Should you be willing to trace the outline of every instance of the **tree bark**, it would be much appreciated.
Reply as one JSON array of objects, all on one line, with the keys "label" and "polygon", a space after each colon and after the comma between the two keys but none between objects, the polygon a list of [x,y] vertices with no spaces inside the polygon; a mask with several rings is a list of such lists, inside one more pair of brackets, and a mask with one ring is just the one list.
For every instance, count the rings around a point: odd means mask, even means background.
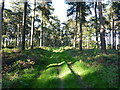
[{"label": "tree bark", "polygon": [[79,48],[81,52],[82,50],[82,23],[80,21],[80,47]]},{"label": "tree bark", "polygon": [[99,46],[98,41],[98,33],[97,24],[98,26],[97,19],[97,2],[95,2],[95,11],[94,9],[95,13],[95,23],[96,35],[96,48],[100,47]]},{"label": "tree bark", "polygon": [[102,9],[102,3],[100,2],[98,2],[99,8],[99,12],[100,26],[100,33],[101,47],[102,53],[106,54],[106,49],[105,36],[105,30],[103,24],[104,26],[103,22],[103,18]]},{"label": "tree bark", "polygon": [[1,46],[2,34],[2,3],[0,3],[0,58],[1,56],[1,52],[2,44]]},{"label": "tree bark", "polygon": [[116,49],[115,42],[115,26],[114,28],[115,23],[113,22],[115,22],[113,17],[112,25],[112,29],[113,39],[112,38],[113,42],[112,40],[113,44],[113,47],[111,48]]},{"label": "tree bark", "polygon": [[44,46],[43,45],[43,10],[44,12],[43,8],[45,7],[45,4],[44,0],[42,0],[42,18],[41,23],[40,36],[40,47]]},{"label": "tree bark", "polygon": [[116,29],[113,31],[115,31],[114,36],[114,47],[115,45],[114,49],[118,49],[116,47]]},{"label": "tree bark", "polygon": [[36,3],[36,0],[34,0],[34,6],[32,18],[32,22],[31,25],[32,23],[31,28],[31,41],[30,44],[32,50],[33,48],[33,44],[34,32],[34,28],[35,16]]},{"label": "tree bark", "polygon": [[22,28],[23,26],[22,31],[22,50],[25,50],[25,37],[26,25],[26,20],[27,8],[27,2],[28,1],[24,2],[24,6],[23,19]]},{"label": "tree bark", "polygon": [[[1,55],[1,54],[2,42],[1,44],[2,40],[2,29],[3,17],[4,4],[4,0],[2,0],[2,2],[0,4],[0,55]],[[0,56],[0,57],[1,57],[1,56]]]},{"label": "tree bark", "polygon": [[20,26],[21,25],[17,24],[17,47],[19,47],[19,41],[20,39],[19,34],[20,30]]},{"label": "tree bark", "polygon": [[[74,39],[73,46],[75,49],[76,45],[77,33],[78,29],[77,25],[78,23],[78,19],[77,21],[78,15],[78,7],[77,5],[76,7],[76,26],[74,34]],[[78,5],[77,2],[75,3]]]},{"label": "tree bark", "polygon": [[43,21],[42,19],[41,23],[40,36],[40,47],[44,46],[43,45]]},{"label": "tree bark", "polygon": [[82,31],[82,8],[80,4],[79,5],[79,11],[80,23],[80,34],[79,38],[80,36],[79,40],[80,38],[79,44],[79,48],[81,52],[82,50],[82,34],[83,36]]}]

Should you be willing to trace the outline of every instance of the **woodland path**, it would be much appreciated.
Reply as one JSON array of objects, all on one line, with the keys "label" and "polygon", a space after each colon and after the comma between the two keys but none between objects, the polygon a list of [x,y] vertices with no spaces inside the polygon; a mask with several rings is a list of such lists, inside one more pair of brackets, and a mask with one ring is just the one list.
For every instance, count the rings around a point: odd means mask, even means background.
[{"label": "woodland path", "polygon": [[[41,88],[62,88],[60,89],[67,88],[87,88],[91,86],[87,85],[88,84],[84,82],[86,81],[83,81],[80,75],[78,75],[78,72],[80,71],[76,71],[74,65],[73,66],[74,62],[70,61],[69,62],[69,58],[73,58],[71,56],[66,53],[60,52],[56,50],[53,50],[53,52],[50,58],[51,58],[51,62],[52,61],[55,63],[51,63],[48,67],[47,65],[48,69],[47,67],[43,72],[42,70],[43,74],[42,72],[41,74],[38,78],[38,80],[34,83],[36,83],[34,87]],[[49,73],[51,74],[48,74]],[[49,78],[46,78],[47,77]]]}]

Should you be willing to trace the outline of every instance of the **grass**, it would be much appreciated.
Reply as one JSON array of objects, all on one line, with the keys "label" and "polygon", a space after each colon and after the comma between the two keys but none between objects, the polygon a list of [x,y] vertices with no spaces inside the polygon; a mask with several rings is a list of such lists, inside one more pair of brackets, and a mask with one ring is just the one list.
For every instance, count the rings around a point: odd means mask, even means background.
[{"label": "grass", "polygon": [[58,76],[57,67],[51,67],[53,68],[49,68],[41,72],[41,74],[34,83],[33,87],[36,88],[46,88],[47,85],[47,88],[55,88],[59,87],[59,80]]},{"label": "grass", "polygon": [[[75,88],[80,88],[80,87],[77,81],[77,77],[71,72],[67,65],[68,64],[63,64],[61,67],[60,77],[61,77],[64,83],[63,86],[64,84],[64,88],[72,88],[77,87]],[[72,83],[71,84],[71,82],[72,82]]]},{"label": "grass", "polygon": [[[101,54],[101,52],[98,48],[98,50],[94,49],[86,49],[82,51],[80,51],[77,49],[73,49],[70,47],[51,48],[47,47],[43,47],[41,48],[29,49],[22,52],[16,49],[8,49],[6,48],[2,51],[4,51],[3,56],[3,71],[2,69],[3,77],[3,88],[59,88],[61,82],[60,77],[63,81],[63,87],[66,88],[83,88],[86,86],[89,86],[93,88],[116,88],[120,87],[118,82],[119,78],[118,73],[118,51],[114,50],[107,50],[107,55]],[[58,64],[60,67],[60,71],[58,71]],[[78,82],[81,82],[85,84],[85,86],[81,84]],[[78,79],[78,76],[80,76],[81,80]],[[18,51],[19,52],[14,52],[14,51]]]}]

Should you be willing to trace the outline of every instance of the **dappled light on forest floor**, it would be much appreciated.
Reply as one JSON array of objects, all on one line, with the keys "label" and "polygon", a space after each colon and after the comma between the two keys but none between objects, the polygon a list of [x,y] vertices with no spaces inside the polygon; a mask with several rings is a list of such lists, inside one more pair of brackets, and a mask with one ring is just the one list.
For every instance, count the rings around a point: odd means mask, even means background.
[{"label": "dappled light on forest floor", "polygon": [[[3,72],[2,70],[3,76],[3,87],[16,88],[28,88],[26,87],[33,88],[60,88],[61,83],[63,84],[62,88],[88,88],[86,87],[99,88],[118,87],[118,72],[117,74],[118,67],[116,64],[118,63],[118,59],[117,61],[118,56],[116,55],[117,51],[114,51],[114,53],[109,53],[106,55],[101,54],[99,51],[95,50],[86,50],[82,51],[82,52],[76,49],[72,49],[56,48],[45,49],[39,48],[35,48],[37,49],[32,49],[23,51],[19,53],[11,53],[7,54],[7,50],[3,55],[3,59],[7,59],[4,61],[3,68]],[[14,60],[12,61],[13,58],[10,58],[14,56]],[[7,63],[9,59],[10,63]],[[95,52],[96,53],[91,53],[91,52]],[[111,66],[107,65],[111,64]],[[10,49],[9,52],[11,52]],[[10,55],[11,57],[9,58]]]},{"label": "dappled light on forest floor", "polygon": [[33,87],[36,88],[57,88],[59,85],[59,80],[58,76],[57,67],[51,67],[53,68],[49,68],[41,72],[41,74],[34,83]]}]

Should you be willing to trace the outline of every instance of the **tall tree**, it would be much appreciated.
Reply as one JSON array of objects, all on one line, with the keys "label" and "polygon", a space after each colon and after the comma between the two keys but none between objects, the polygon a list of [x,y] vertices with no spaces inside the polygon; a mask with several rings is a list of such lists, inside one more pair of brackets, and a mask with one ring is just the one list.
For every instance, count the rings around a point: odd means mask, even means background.
[{"label": "tall tree", "polygon": [[43,2],[38,5],[40,6],[37,6],[37,10],[41,11],[40,12],[40,18],[41,22],[40,29],[40,47],[43,46],[44,46],[44,33],[45,35],[44,31],[46,27],[47,22],[48,23],[51,24],[51,22],[49,21],[51,13],[50,10],[52,10],[51,7],[51,3],[50,2],[46,2],[43,0],[41,1]]},{"label": "tall tree", "polygon": [[[78,5],[77,5],[76,6],[76,26],[74,34],[74,40],[73,47],[76,47],[77,33],[78,29]],[[77,4],[77,1],[76,3]]]},{"label": "tall tree", "polygon": [[80,39],[79,44],[79,48],[82,52],[83,44],[83,32],[82,27],[83,25],[86,21],[86,17],[88,14],[92,14],[91,13],[89,5],[86,4],[86,2],[80,2],[77,4],[79,9],[78,8],[79,14],[79,21],[80,27],[79,31],[80,29],[79,34],[79,41]]},{"label": "tall tree", "polygon": [[120,7],[120,2],[112,2],[111,9],[112,7],[112,26],[113,38],[113,42],[112,40],[113,44],[112,48],[115,49],[116,49],[116,27],[115,29],[116,25],[116,24],[120,23],[118,21],[120,20],[119,11],[120,13],[120,9],[119,5]]},{"label": "tall tree", "polygon": [[98,29],[97,24],[98,26],[97,19],[97,2],[95,2],[95,9],[94,7],[95,15],[95,23],[96,35],[96,48],[100,47],[99,46],[98,41]]},{"label": "tall tree", "polygon": [[[74,15],[74,12],[76,12],[76,18],[75,18],[77,22],[76,21],[76,26],[77,28],[76,29],[78,34],[78,27],[77,24],[79,20],[79,27],[80,25],[79,30],[79,49],[82,50],[82,36],[83,38],[82,29],[83,23],[85,23],[86,19],[85,21],[85,17],[89,14],[87,13],[90,13],[89,5],[88,5],[84,2],[80,2],[72,3],[74,2],[69,2],[68,5],[72,6],[66,11],[68,11],[68,15],[66,16]],[[74,41],[75,41],[75,37],[78,37],[76,36],[75,35],[76,35],[76,31],[74,32],[75,34],[74,33]],[[74,47],[75,45],[75,44],[74,42]],[[75,7],[76,7],[76,8],[75,9]],[[77,40],[77,39],[76,38],[76,40]]]},{"label": "tall tree", "polygon": [[80,36],[79,41],[80,39],[79,44],[79,48],[82,52],[82,34],[83,36],[82,29],[82,20],[83,16],[82,7],[82,3],[79,3],[79,12],[80,24],[80,33],[79,31],[80,35],[79,38]]},{"label": "tall tree", "polygon": [[41,22],[40,35],[40,47],[44,46],[43,45],[43,16],[45,7],[45,3],[44,0],[42,0],[42,6],[41,10],[42,8],[41,13]]},{"label": "tall tree", "polygon": [[27,7],[27,1],[25,1],[24,4],[24,10],[23,15],[23,19],[22,28],[23,26],[22,31],[22,50],[25,50],[25,37],[26,25],[26,19]]},{"label": "tall tree", "polygon": [[2,26],[3,16],[4,4],[4,0],[2,0],[0,3],[0,56],[1,54],[1,49],[2,45],[1,45],[2,33]]},{"label": "tall tree", "polygon": [[68,5],[70,5],[70,7],[67,11],[67,16],[69,16],[73,15],[74,17],[74,13],[75,11],[75,15],[76,25],[74,31],[75,29],[74,33],[73,42],[73,47],[76,47],[77,38],[78,26],[78,5],[77,4],[78,2],[73,3],[75,2],[67,2]]},{"label": "tall tree", "polygon": [[98,2],[99,9],[99,13],[100,25],[100,33],[101,47],[102,53],[106,54],[106,47],[105,36],[105,32],[103,20],[102,6],[102,2]]},{"label": "tall tree", "polygon": [[31,29],[31,43],[30,44],[32,50],[33,48],[33,40],[34,32],[34,28],[35,16],[36,4],[36,0],[34,0],[34,6],[32,18]]}]

